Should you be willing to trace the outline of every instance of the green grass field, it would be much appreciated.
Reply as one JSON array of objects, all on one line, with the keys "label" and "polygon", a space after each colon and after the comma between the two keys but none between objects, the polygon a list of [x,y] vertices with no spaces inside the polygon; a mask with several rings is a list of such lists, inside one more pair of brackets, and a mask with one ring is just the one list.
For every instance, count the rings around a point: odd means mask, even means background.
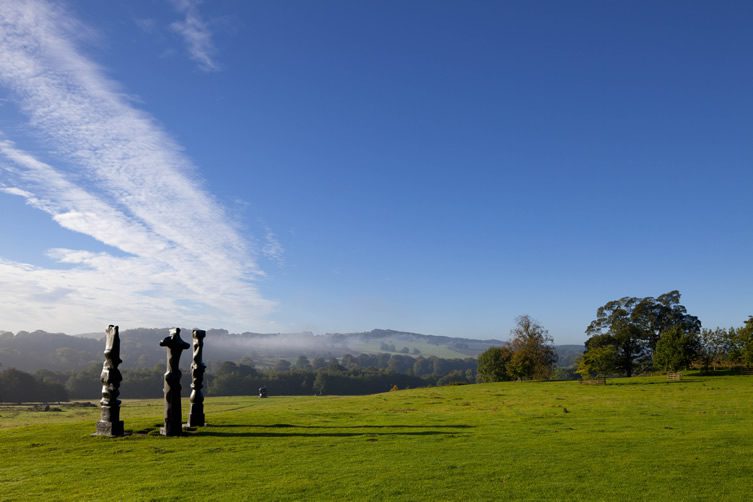
[{"label": "green grass field", "polygon": [[157,435],[162,415],[162,401],[125,401],[121,413],[132,435],[122,438],[91,437],[99,409],[65,407],[62,412],[38,412],[0,407],[0,500],[57,499],[96,500],[352,500],[750,500],[753,495],[753,377],[686,377],[683,381],[668,383],[661,377],[611,380],[607,386],[580,385],[576,382],[505,383],[409,390],[359,397],[206,398],[207,426],[185,437],[168,438]]}]

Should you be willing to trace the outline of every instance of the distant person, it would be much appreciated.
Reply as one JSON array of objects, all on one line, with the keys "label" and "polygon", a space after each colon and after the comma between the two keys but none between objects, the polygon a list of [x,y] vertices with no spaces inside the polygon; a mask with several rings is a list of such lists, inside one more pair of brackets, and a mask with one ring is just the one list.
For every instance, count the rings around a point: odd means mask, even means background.
[{"label": "distant person", "polygon": [[267,388],[265,387],[260,387],[258,390],[258,394],[259,398],[267,398],[268,396]]}]

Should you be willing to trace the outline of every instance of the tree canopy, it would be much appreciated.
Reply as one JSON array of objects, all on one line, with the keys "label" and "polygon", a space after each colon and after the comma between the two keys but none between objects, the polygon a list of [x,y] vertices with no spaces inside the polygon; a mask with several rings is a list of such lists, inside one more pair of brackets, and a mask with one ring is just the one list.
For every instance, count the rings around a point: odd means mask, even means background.
[{"label": "tree canopy", "polygon": [[700,338],[698,333],[687,331],[680,325],[676,325],[669,328],[661,334],[653,354],[653,361],[655,366],[666,371],[675,372],[689,367],[700,352]]},{"label": "tree canopy", "polygon": [[615,345],[607,344],[606,345],[594,346],[583,354],[578,361],[577,368],[577,372],[584,378],[601,377],[605,377],[615,371],[617,367],[618,355]]},{"label": "tree canopy", "polygon": [[551,378],[557,358],[555,350],[551,344],[553,340],[546,330],[528,315],[523,315],[516,318],[516,325],[511,331],[511,339],[508,346],[490,348],[479,356],[478,371],[478,382],[489,382],[516,379],[546,379]]},{"label": "tree canopy", "polygon": [[737,330],[737,339],[736,356],[747,368],[753,366],[753,316],[750,316],[743,326]]},{"label": "tree canopy", "polygon": [[556,353],[552,345],[553,339],[543,327],[527,315],[517,317],[517,323],[511,332],[512,338],[511,342],[512,358],[510,362],[511,373],[518,378],[547,379],[551,377],[557,358]]},{"label": "tree canopy", "polygon": [[698,335],[701,329],[701,322],[697,317],[687,313],[687,309],[680,303],[681,295],[679,291],[674,290],[656,297],[625,297],[611,301],[598,308],[595,318],[585,330],[590,339],[586,342],[586,352],[609,345],[613,346],[616,354],[616,369],[629,377],[638,369],[650,366],[658,343],[663,333],[676,328],[687,334]]},{"label": "tree canopy", "polygon": [[512,357],[512,350],[507,346],[501,347],[491,347],[478,356],[477,379],[478,382],[495,382],[509,380],[510,376],[508,372],[510,361]]}]

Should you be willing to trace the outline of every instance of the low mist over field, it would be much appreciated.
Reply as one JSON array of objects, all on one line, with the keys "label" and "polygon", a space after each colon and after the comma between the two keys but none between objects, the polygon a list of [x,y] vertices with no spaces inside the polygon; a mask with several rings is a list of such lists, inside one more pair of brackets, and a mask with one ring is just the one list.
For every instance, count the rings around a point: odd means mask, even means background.
[{"label": "low mist over field", "polygon": [[[360,354],[391,353],[425,357],[458,358],[475,357],[488,348],[505,344],[500,340],[479,340],[427,335],[390,330],[374,330],[367,332],[339,334],[284,333],[276,334],[244,333],[234,334],[222,329],[208,330],[204,353],[206,361],[231,361],[250,360],[259,367],[283,358],[292,361],[302,355],[309,357],[341,357],[347,354],[356,355]],[[90,364],[101,364],[104,336],[96,333],[74,336],[36,331],[31,333],[22,331],[15,334],[8,332],[0,334],[0,365],[28,371],[43,369],[58,371],[73,369]],[[157,343],[168,333],[168,329],[141,329],[121,330],[123,368],[151,367],[164,362],[164,351]],[[561,346],[563,353],[582,352],[582,346]],[[185,338],[190,338],[190,329],[184,329]],[[184,364],[190,364],[189,358],[185,358]],[[560,362],[567,363],[567,357]]]}]

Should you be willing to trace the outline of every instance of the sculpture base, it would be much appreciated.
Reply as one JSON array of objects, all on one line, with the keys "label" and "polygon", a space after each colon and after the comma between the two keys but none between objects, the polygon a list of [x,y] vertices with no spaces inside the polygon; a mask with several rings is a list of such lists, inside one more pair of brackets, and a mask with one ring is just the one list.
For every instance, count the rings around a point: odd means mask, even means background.
[{"label": "sculpture base", "polygon": [[202,413],[191,413],[189,417],[188,421],[186,425],[189,427],[198,427],[205,426],[205,415]]},{"label": "sculpture base", "polygon": [[183,428],[181,423],[177,428],[173,426],[168,426],[160,427],[160,434],[164,436],[179,436],[183,435]]},{"label": "sculpture base", "polygon": [[124,436],[125,434],[123,421],[107,422],[109,421],[99,421],[96,425],[96,431],[93,435],[104,436],[112,436],[110,437]]}]

